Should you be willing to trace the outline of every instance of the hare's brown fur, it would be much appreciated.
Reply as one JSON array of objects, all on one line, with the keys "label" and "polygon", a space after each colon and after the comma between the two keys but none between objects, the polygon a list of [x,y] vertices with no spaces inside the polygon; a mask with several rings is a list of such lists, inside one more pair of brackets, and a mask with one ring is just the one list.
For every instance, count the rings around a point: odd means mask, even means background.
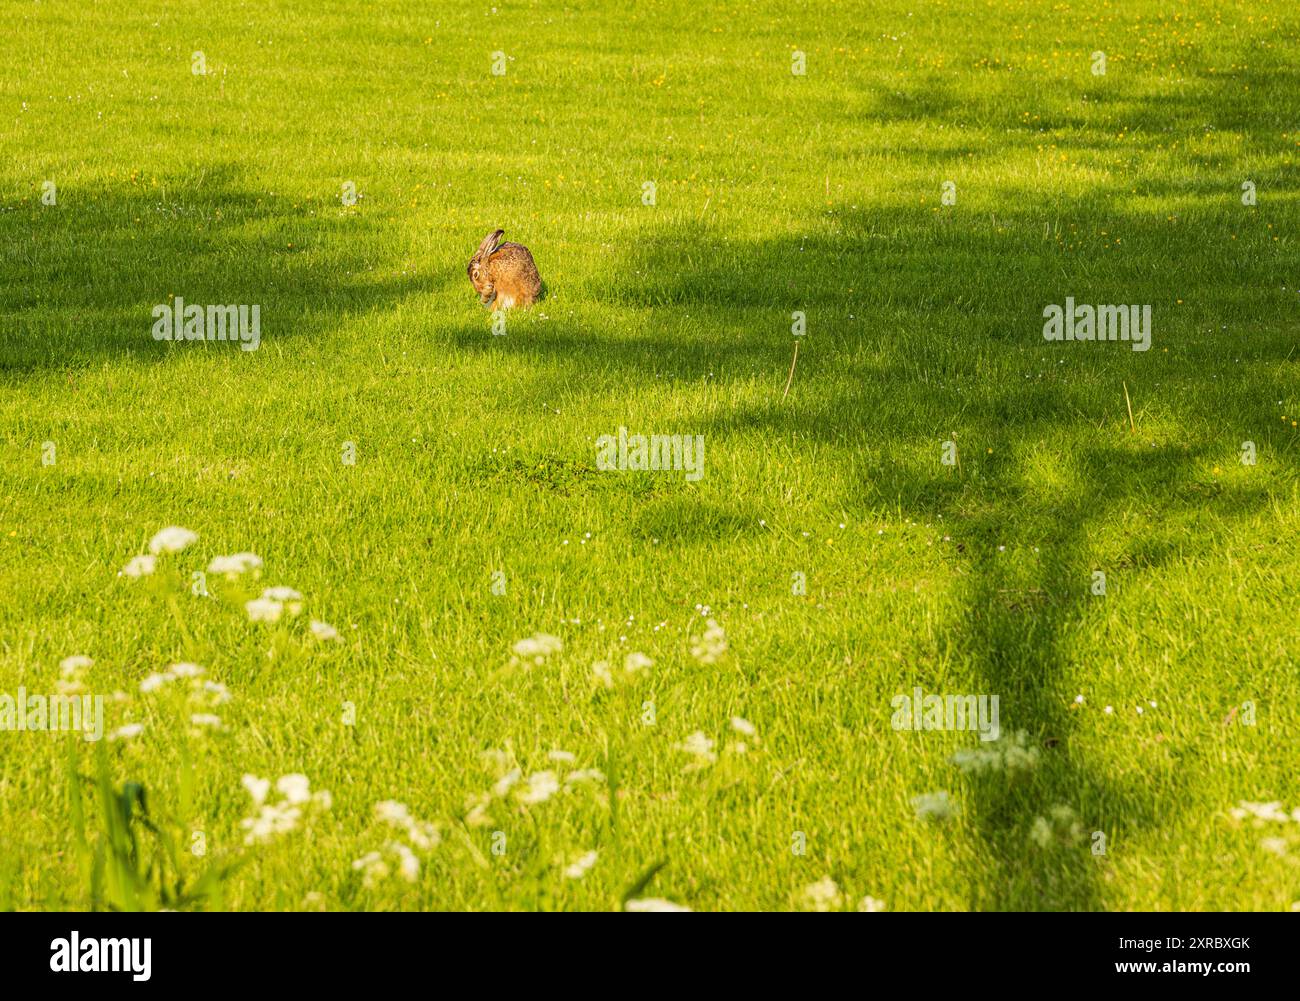
[{"label": "hare's brown fur", "polygon": [[496,243],[505,232],[499,229],[487,235],[467,267],[467,273],[483,305],[491,304],[493,309],[531,306],[537,300],[541,291],[541,279],[532,256],[526,247],[516,243]]}]

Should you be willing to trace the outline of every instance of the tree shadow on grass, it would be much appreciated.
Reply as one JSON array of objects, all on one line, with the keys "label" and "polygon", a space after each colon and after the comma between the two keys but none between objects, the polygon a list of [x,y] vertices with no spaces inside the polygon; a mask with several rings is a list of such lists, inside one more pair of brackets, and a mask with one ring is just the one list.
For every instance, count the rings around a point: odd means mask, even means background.
[{"label": "tree shadow on grass", "polygon": [[[0,289],[0,372],[21,373],[111,359],[156,363],[188,345],[153,339],[154,307],[181,297],[187,304],[261,306],[262,343],[315,335],[337,323],[339,315],[388,308],[405,297],[429,289],[429,281],[379,270],[389,238],[381,221],[348,214],[335,204],[301,205],[242,184],[234,166],[217,166],[159,180],[134,180],[115,187],[94,189],[70,185],[57,191],[57,205],[45,206],[35,197],[0,213],[0,272],[7,277]],[[238,344],[211,344],[238,353]]]},{"label": "tree shadow on grass", "polygon": [[[1178,318],[1175,298],[1209,304],[1240,300],[1241,289],[1271,284],[1276,264],[1252,250],[1225,271],[1222,249],[1193,243],[1170,245],[1161,219],[1122,212],[1132,242],[1165,243],[1172,252],[1153,270],[1149,253],[1069,253],[1044,233],[1044,219],[1023,207],[988,217],[940,220],[922,212],[837,212],[832,227],[767,242],[745,242],[699,225],[684,224],[642,244],[635,265],[609,277],[609,300],[669,320],[684,312],[701,317],[706,333],[695,339],[552,324],[491,346],[561,370],[590,363],[610,372],[615,386],[653,379],[665,367],[714,368],[724,380],[762,369],[773,373],[771,402],[734,404],[703,417],[698,430],[723,442],[738,434],[801,435],[851,454],[874,453],[844,508],[867,519],[884,511],[941,523],[960,542],[959,611],[942,631],[940,662],[966,665],[984,693],[1001,697],[1003,733],[1024,730],[1042,755],[1038,771],[1024,784],[973,779],[965,805],[980,832],[982,869],[970,879],[972,903],[982,908],[1100,909],[1104,865],[1084,843],[1033,845],[1029,826],[1058,806],[1070,806],[1086,832],[1102,830],[1111,843],[1179,823],[1179,808],[1155,803],[1143,778],[1102,773],[1072,741],[1079,719],[1060,692],[1077,667],[1073,638],[1097,612],[1090,590],[1096,535],[1124,511],[1147,525],[1185,525],[1208,510],[1228,525],[1250,518],[1271,503],[1267,488],[1225,490],[1203,482],[1205,467],[1221,455],[1220,428],[1232,428],[1233,441],[1267,435],[1279,389],[1267,366],[1286,360],[1290,339],[1264,296],[1253,299],[1255,336],[1226,343]],[[1042,308],[1069,296],[1080,302],[1155,304],[1154,351],[1134,352],[1127,343],[1049,344],[1042,339]],[[1196,414],[1187,440],[1152,443],[1128,432],[1123,386],[1139,394],[1137,418],[1146,421],[1146,403],[1180,418]],[[1133,537],[1121,557],[1129,587],[1178,559],[1178,547]],[[806,311],[810,333],[792,397],[779,397],[790,356],[789,314]],[[996,456],[970,449],[966,475],[941,466],[940,442],[960,428],[962,443],[998,443]],[[1072,469],[1060,487],[1043,487],[1035,462],[1042,451],[1057,452]],[[928,691],[946,691],[944,679],[918,667],[917,683]],[[690,502],[676,501],[672,524],[691,522]],[[703,246],[711,252],[683,268],[683,249]],[[711,512],[701,510],[701,533],[717,531]],[[1025,565],[1006,554],[1044,550]],[[487,349],[467,335],[457,343],[464,350]]]}]

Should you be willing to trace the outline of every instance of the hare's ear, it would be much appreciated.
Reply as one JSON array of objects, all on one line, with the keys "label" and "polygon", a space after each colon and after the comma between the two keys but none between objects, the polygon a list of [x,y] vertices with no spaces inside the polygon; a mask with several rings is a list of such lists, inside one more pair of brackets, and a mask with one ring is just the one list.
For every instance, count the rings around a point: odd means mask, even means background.
[{"label": "hare's ear", "polygon": [[495,250],[497,242],[504,233],[503,229],[497,229],[484,238],[478,249],[475,256],[484,260]]}]

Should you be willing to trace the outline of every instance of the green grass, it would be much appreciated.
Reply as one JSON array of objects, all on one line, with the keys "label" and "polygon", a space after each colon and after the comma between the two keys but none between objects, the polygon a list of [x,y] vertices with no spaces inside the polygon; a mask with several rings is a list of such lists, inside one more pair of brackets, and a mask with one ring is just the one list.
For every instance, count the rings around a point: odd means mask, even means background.
[{"label": "green grass", "polygon": [[[0,692],[54,692],[62,657],[88,654],[87,688],[106,695],[107,729],[144,722],[136,738],[81,749],[69,794],[69,735],[0,732],[0,907],[150,906],[104,872],[105,858],[133,858],[111,790],[136,781],[177,846],[183,879],[237,862],[195,906],[239,908],[614,908],[654,865],[665,863],[637,893],[701,909],[798,908],[805,887],[830,875],[852,909],[864,895],[906,909],[1288,909],[1300,896],[1300,827],[1234,822],[1239,800],[1300,804],[1295,612],[1300,545],[1296,363],[1300,17],[1291,3],[1089,5],[864,3],[840,12],[783,4],[358,5],[322,1],[229,7],[194,2],[13,5],[0,52]],[[266,561],[261,585],[290,584],[306,596],[303,616],[279,627],[250,622],[235,600],[204,599],[117,574],[167,524],[190,527],[200,540],[168,561],[187,578],[216,555],[251,550]],[[1004,734],[1023,730],[1040,756],[1027,774],[964,775],[949,758],[980,745],[972,733],[894,731],[890,698],[912,691],[998,694]],[[495,336],[464,274],[469,254],[497,226],[533,251],[549,295]],[[295,832],[245,849],[243,775],[305,774],[334,801]],[[177,294],[189,302],[262,304],[262,347],[153,341],[151,308]],[[1153,306],[1153,348],[1043,341],[1042,309],[1065,300]],[[618,430],[705,435],[706,475],[598,472],[594,441]],[[478,827],[462,818],[499,776],[481,752],[508,751],[524,774],[570,767],[547,760],[559,748],[608,779],[530,806],[507,795]],[[396,837],[373,814],[389,798],[442,829],[417,881],[365,885],[351,863]],[[142,694],[140,680],[176,661],[196,661],[232,692],[219,734],[191,733],[178,685]],[[655,665],[614,692],[593,688],[591,664],[638,650]],[[533,671],[505,670],[513,643],[538,631],[560,636],[564,650]],[[1030,830],[1056,806],[1070,807],[1082,832],[1039,847]],[[730,651],[711,665],[691,656],[709,616],[725,628]],[[946,824],[918,821],[911,798],[943,789],[957,810]],[[693,771],[679,744],[697,730],[718,741],[719,762]],[[336,625],[342,643],[303,640],[310,617]],[[591,849],[600,856],[584,879],[565,879],[561,867]],[[789,396],[793,311],[808,316]],[[758,728],[739,755],[731,716]],[[1288,839],[1287,858],[1259,845],[1267,835]],[[960,464],[940,462],[954,435]]]}]

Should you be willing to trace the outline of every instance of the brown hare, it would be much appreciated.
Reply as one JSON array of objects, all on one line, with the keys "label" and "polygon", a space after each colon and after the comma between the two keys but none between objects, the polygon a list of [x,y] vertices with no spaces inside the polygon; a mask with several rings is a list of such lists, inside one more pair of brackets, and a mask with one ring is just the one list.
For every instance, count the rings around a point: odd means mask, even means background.
[{"label": "brown hare", "polygon": [[499,228],[484,238],[467,267],[467,273],[483,305],[491,304],[494,311],[499,308],[527,307],[536,302],[541,291],[541,280],[532,256],[526,247],[516,243],[496,243],[505,232]]}]

